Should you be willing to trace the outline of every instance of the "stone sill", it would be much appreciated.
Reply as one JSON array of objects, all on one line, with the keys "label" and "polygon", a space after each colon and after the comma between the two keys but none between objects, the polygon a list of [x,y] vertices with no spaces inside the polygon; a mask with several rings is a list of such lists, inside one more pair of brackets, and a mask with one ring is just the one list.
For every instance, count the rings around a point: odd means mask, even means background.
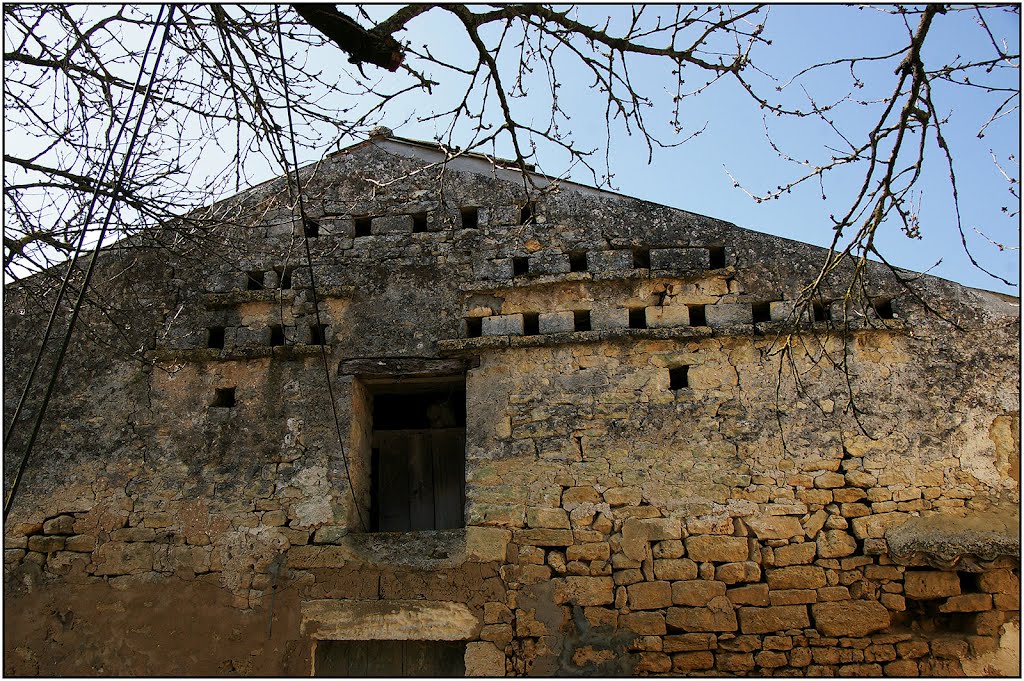
[{"label": "stone sill", "polygon": [[648,268],[642,268],[604,272],[574,272],[558,274],[532,275],[522,275],[510,279],[477,281],[459,285],[459,291],[466,293],[488,293],[506,289],[525,288],[550,284],[560,284],[578,282],[668,278],[688,280],[695,280],[713,277],[728,277],[734,275],[737,270],[732,265],[723,268],[695,271],[652,270]]},{"label": "stone sill", "polygon": [[152,350],[147,353],[147,358],[152,360],[201,362],[208,361],[230,361],[256,359],[265,357],[286,360],[296,360],[320,354],[322,347],[326,350],[327,354],[332,354],[333,345],[322,346],[318,345],[297,344],[292,345],[269,347],[240,348],[232,350],[222,350],[214,348],[179,349],[162,349]]},{"label": "stone sill", "polygon": [[[489,349],[539,347],[624,340],[685,340],[718,337],[757,337],[783,335],[790,333],[842,333],[845,328],[829,322],[806,323],[795,327],[787,322],[762,322],[717,328],[707,327],[678,327],[635,329],[621,329],[557,333],[526,336],[508,335],[442,340],[438,343],[439,352],[442,356]],[[906,329],[906,323],[896,320],[851,320],[845,329],[853,332],[869,330],[884,331],[902,331]]]}]

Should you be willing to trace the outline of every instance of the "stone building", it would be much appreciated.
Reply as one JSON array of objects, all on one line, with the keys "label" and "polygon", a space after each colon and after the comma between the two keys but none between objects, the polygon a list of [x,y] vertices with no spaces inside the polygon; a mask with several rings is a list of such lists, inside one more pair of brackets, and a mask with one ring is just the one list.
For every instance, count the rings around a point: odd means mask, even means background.
[{"label": "stone building", "polygon": [[[872,264],[863,287],[848,297],[843,271],[824,283],[819,301],[799,319],[793,302],[822,261],[823,250],[698,215],[536,175],[531,179],[471,153],[448,160],[431,144],[380,135],[303,169],[305,219],[298,217],[283,178],[107,249],[5,530],[4,672],[12,674],[68,675],[555,674],[945,675],[1015,674],[1019,667],[1019,300]],[[58,280],[45,272],[7,288],[4,308],[5,434],[31,367]],[[25,447],[44,382],[39,380],[4,452],[7,487]]]}]

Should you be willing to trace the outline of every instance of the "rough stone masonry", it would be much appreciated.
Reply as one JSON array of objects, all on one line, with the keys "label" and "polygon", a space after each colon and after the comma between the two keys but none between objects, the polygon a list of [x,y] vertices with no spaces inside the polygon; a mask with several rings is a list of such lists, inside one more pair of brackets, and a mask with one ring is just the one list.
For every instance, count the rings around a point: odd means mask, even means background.
[{"label": "rough stone masonry", "polygon": [[[822,250],[690,213],[539,176],[535,184],[479,156],[448,159],[433,145],[379,135],[302,170],[304,223],[282,178],[107,249],[5,531],[4,673],[22,675],[298,675],[412,670],[487,675],[679,675],[938,676],[1019,674],[1019,300],[871,263],[864,286],[852,297],[842,271],[826,282],[814,309],[797,319],[793,302],[822,259]],[[26,380],[62,272],[57,268],[7,287],[4,307],[5,433]],[[4,453],[9,486],[43,391],[38,383]]]}]

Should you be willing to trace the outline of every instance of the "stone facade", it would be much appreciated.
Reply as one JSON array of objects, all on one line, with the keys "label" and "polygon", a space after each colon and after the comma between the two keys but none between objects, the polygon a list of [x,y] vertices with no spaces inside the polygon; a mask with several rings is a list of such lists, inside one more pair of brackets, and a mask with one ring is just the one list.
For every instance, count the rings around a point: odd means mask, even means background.
[{"label": "stone facade", "polygon": [[[295,219],[284,180],[273,181],[173,226],[131,237],[103,254],[93,298],[105,307],[87,309],[5,530],[5,672],[11,674],[304,675],[316,670],[317,644],[329,640],[462,641],[466,674],[887,675],[1013,674],[1019,617],[1019,302],[917,274],[918,300],[881,266],[870,266],[864,294],[845,303],[842,272],[826,283],[811,318],[795,319],[792,304],[822,258],[822,250],[673,209],[536,176],[539,187],[524,194],[522,177],[469,155],[440,167],[430,145],[379,137],[304,169],[306,222]],[[369,532],[379,505],[374,413],[385,386],[425,385],[440,378],[465,386],[463,520],[454,529]],[[5,433],[30,368],[56,285],[45,272],[5,290]],[[38,388],[4,453],[9,481],[28,437]]]}]

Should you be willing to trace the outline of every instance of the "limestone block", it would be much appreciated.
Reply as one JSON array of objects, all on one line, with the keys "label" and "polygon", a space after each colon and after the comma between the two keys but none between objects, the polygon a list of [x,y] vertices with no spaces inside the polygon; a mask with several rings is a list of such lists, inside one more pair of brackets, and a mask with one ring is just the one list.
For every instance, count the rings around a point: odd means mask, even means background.
[{"label": "limestone block", "polygon": [[77,552],[90,552],[96,547],[96,538],[90,535],[76,535],[68,537],[65,541],[65,550]]},{"label": "limestone block", "polygon": [[556,580],[554,595],[555,602],[560,605],[567,603],[584,606],[608,605],[614,602],[614,585],[611,577],[574,577]]},{"label": "limestone block", "polygon": [[791,516],[781,515],[777,516],[771,515],[750,516],[743,520],[759,540],[780,539],[788,539],[792,537],[804,535],[804,530],[798,518]]},{"label": "limestone block", "polygon": [[570,526],[568,515],[564,509],[560,508],[527,508],[527,526],[534,528],[568,529]]},{"label": "limestone block", "polygon": [[833,586],[829,587],[821,587],[817,589],[817,600],[823,602],[832,601],[849,600],[851,597],[848,587],[844,586]]},{"label": "limestone block", "polygon": [[612,330],[629,328],[629,310],[626,308],[595,308],[591,310],[591,325],[593,330]]},{"label": "limestone block", "polygon": [[669,607],[673,602],[671,584],[667,581],[653,581],[633,584],[627,587],[628,601],[628,607],[632,610],[652,610]]},{"label": "limestone block", "polygon": [[686,525],[688,534],[693,535],[732,535],[735,529],[733,518],[729,516],[709,516],[692,517],[687,518]]},{"label": "limestone block", "polygon": [[539,253],[529,256],[528,272],[532,275],[553,274],[561,274],[571,272],[569,257],[566,253],[548,252],[543,253]]},{"label": "limestone block", "polygon": [[632,269],[633,258],[631,250],[625,249],[617,249],[613,250],[587,251],[587,261],[588,271],[597,274],[609,274]]},{"label": "limestone block", "polygon": [[466,677],[501,677],[505,676],[506,657],[503,651],[498,649],[492,642],[472,642],[467,644],[464,659]]},{"label": "limestone block", "polygon": [[714,654],[708,651],[698,651],[694,652],[683,652],[672,655],[672,671],[681,674],[688,672],[707,670],[714,668]]},{"label": "limestone block", "polygon": [[715,634],[705,633],[689,633],[685,634],[678,634],[665,636],[663,642],[663,651],[667,653],[682,652],[705,651],[714,649],[717,647]]},{"label": "limestone block", "polygon": [[770,589],[814,589],[825,586],[827,582],[824,570],[819,567],[800,565],[767,570],[767,581]]},{"label": "limestone block", "polygon": [[523,314],[510,314],[508,315],[496,315],[482,318],[481,327],[481,332],[483,336],[515,335],[523,335]]},{"label": "limestone block", "polygon": [[768,606],[770,602],[768,584],[755,584],[729,589],[726,595],[734,605]]},{"label": "limestone block", "polygon": [[755,658],[755,663],[760,667],[768,669],[772,669],[788,665],[788,660],[785,653],[770,651],[760,651]]},{"label": "limestone block", "polygon": [[572,311],[560,311],[558,312],[543,312],[539,314],[538,323],[539,333],[543,334],[567,332],[574,332],[574,315]]},{"label": "limestone block", "polygon": [[609,560],[610,556],[610,547],[608,543],[604,542],[588,542],[569,546],[566,551],[566,559],[572,561],[576,560],[585,561]]},{"label": "limestone block", "polygon": [[856,552],[857,548],[856,540],[843,530],[828,530],[818,535],[817,542],[817,553],[820,558],[837,558],[851,555]]},{"label": "limestone block", "polygon": [[733,584],[743,582],[756,582],[760,580],[761,574],[761,570],[760,565],[752,561],[743,561],[722,564],[715,567],[715,579],[726,584]]},{"label": "limestone block", "polygon": [[953,612],[978,612],[992,609],[992,596],[989,594],[972,593],[958,596],[953,596],[940,606],[939,611],[944,613]]},{"label": "limestone block", "polygon": [[501,281],[505,281],[513,278],[512,262],[510,258],[496,258],[492,259],[487,259],[473,263],[475,277],[480,280]]},{"label": "limestone block", "polygon": [[925,600],[957,596],[961,593],[959,577],[956,572],[930,571],[907,571],[904,576],[904,593],[907,598],[918,600]]},{"label": "limestone block", "polygon": [[845,475],[829,471],[825,471],[815,476],[813,482],[815,488],[822,489],[831,489],[843,487],[846,483]]},{"label": "limestone block", "polygon": [[731,326],[741,324],[750,324],[753,322],[752,309],[750,303],[739,303],[727,304],[720,303],[705,306],[705,312],[707,325],[715,328]]},{"label": "limestone block", "polygon": [[70,515],[61,515],[47,520],[43,525],[43,533],[46,535],[70,535],[74,533],[73,529],[74,523],[74,517]]},{"label": "limestone block", "polygon": [[806,605],[792,605],[788,606],[764,607],[739,607],[739,619],[741,630],[744,634],[759,634],[770,633],[798,628],[808,628],[810,624]]},{"label": "limestone block", "polygon": [[645,309],[646,323],[648,328],[666,328],[684,326],[689,326],[689,317],[687,305],[670,305],[668,306],[650,306]]},{"label": "limestone block", "polygon": [[412,600],[355,600],[321,599],[301,602],[301,634],[320,640],[463,640],[477,638],[481,627],[477,616],[463,603],[444,601]]},{"label": "limestone block", "polygon": [[875,601],[857,600],[853,601],[818,603],[810,606],[816,627],[824,636],[863,636],[889,627],[891,622],[889,611],[881,604]]},{"label": "limestone block", "polygon": [[512,532],[503,528],[491,527],[479,527],[471,526],[466,528],[466,549],[468,560],[475,562],[487,562],[496,561],[501,562],[505,561],[506,548],[512,537]]},{"label": "limestone block", "polygon": [[585,486],[580,486],[576,487],[568,487],[562,494],[562,505],[566,510],[571,511],[582,504],[599,504],[601,501],[601,496],[593,487]]},{"label": "limestone block", "polygon": [[666,558],[664,559],[654,559],[653,564],[655,576],[660,580],[676,581],[679,580],[692,580],[696,578],[697,574],[697,566],[692,560],[685,558],[680,558],[670,559]]},{"label": "limestone block", "polygon": [[1010,570],[994,570],[978,574],[978,585],[981,591],[991,593],[1012,594],[1019,593],[1020,589],[1020,583]]},{"label": "limestone block", "polygon": [[692,536],[685,539],[687,554],[695,562],[733,562],[747,560],[749,551],[747,539],[742,537],[716,536]]},{"label": "limestone block", "polygon": [[672,660],[669,655],[659,652],[642,652],[638,654],[637,661],[634,666],[634,674],[664,674],[670,672],[672,668]]},{"label": "limestone block", "polygon": [[537,528],[539,529],[519,530],[514,535],[516,543],[521,545],[536,546],[551,546],[560,547],[572,545],[574,543],[572,531],[567,529],[551,529]]},{"label": "limestone block", "polygon": [[[674,605],[693,607],[706,607],[711,600],[726,594],[726,585],[721,582],[706,580],[699,580],[691,578],[684,581],[676,581],[672,583],[672,601]],[[696,569],[694,565],[694,578],[696,575]]]},{"label": "limestone block", "polygon": [[853,519],[852,526],[855,537],[859,539],[884,537],[886,531],[907,521],[911,517],[908,513],[888,512]]},{"label": "limestone block", "polygon": [[730,602],[722,595],[711,600],[706,607],[673,607],[668,609],[666,620],[668,625],[676,629],[691,632],[735,632],[738,628],[735,610]]},{"label": "limestone block", "polygon": [[49,536],[35,535],[28,538],[27,546],[30,551],[35,551],[41,553],[46,553],[63,550],[65,546],[65,537],[61,536]]},{"label": "limestone block", "polygon": [[652,556],[656,559],[664,558],[673,559],[682,557],[685,553],[685,549],[681,540],[663,540],[654,544],[652,548]]},{"label": "limestone block", "polygon": [[412,233],[413,227],[413,219],[411,215],[397,215],[393,216],[383,216],[371,218],[371,235]]},{"label": "limestone block", "polygon": [[771,606],[779,606],[803,604],[808,604],[817,602],[817,592],[813,589],[785,589],[781,590],[773,590],[769,592]]},{"label": "limestone block", "polygon": [[153,545],[146,543],[131,543],[112,541],[104,544],[94,551],[92,558],[96,568],[94,573],[98,576],[134,574],[151,570],[154,562]]},{"label": "limestone block", "polygon": [[613,579],[616,586],[627,586],[627,585],[639,582],[644,581],[644,576],[642,571],[638,568],[630,568],[626,569],[613,571]]},{"label": "limestone block", "polygon": [[814,560],[817,549],[816,543],[812,542],[805,542],[797,544],[790,544],[786,546],[775,548],[774,553],[775,566],[780,567],[795,565],[810,564]]},{"label": "limestone block", "polygon": [[619,626],[632,632],[639,635],[644,635],[661,636],[667,634],[667,629],[664,615],[660,613],[650,612],[633,612],[619,616]]},{"label": "limestone block", "polygon": [[667,271],[676,274],[688,274],[700,272],[710,268],[710,260],[709,251],[704,248],[659,248],[650,250],[650,268],[654,271]]}]

